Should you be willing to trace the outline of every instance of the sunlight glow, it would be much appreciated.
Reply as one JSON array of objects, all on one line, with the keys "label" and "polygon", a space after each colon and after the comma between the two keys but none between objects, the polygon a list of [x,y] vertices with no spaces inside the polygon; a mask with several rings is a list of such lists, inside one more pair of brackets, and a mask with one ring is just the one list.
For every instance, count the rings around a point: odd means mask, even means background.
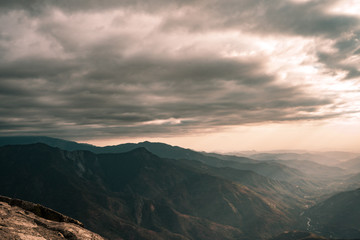
[{"label": "sunlight glow", "polygon": [[360,17],[360,2],[357,0],[342,0],[344,1],[340,1],[332,7],[329,11],[330,12],[336,14],[344,14],[358,16]]},{"label": "sunlight glow", "polygon": [[181,124],[184,120],[185,119],[180,119],[171,118],[167,119],[159,119],[145,122],[140,125],[177,125]]}]

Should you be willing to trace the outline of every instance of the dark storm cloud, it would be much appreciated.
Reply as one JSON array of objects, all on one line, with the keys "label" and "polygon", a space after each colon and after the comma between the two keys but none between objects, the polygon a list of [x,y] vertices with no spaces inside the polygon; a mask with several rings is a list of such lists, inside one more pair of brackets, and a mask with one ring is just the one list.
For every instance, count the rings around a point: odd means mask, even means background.
[{"label": "dark storm cloud", "polygon": [[29,0],[27,1],[0,1],[0,6],[4,8],[17,9],[23,9],[27,11],[35,13],[45,11],[52,7],[56,7],[68,12],[97,11],[113,9],[120,7],[152,12],[157,11],[181,9],[186,13],[174,17],[172,13],[164,21],[164,25],[169,29],[173,29],[177,27],[184,28],[204,30],[210,29],[216,27],[220,29],[233,28],[239,28],[253,31],[257,31],[261,34],[269,34],[276,32],[299,35],[325,35],[331,37],[335,37],[344,32],[350,30],[360,22],[358,18],[342,15],[330,14],[326,12],[327,8],[337,2],[337,0],[321,0],[309,1],[302,3],[298,3],[287,0],[275,0],[271,1],[257,0],[248,0],[242,1],[232,0],[220,1],[216,0],[202,1],[180,1],[176,0],[170,1],[159,0],[150,2],[142,0],[122,1],[109,0],[105,1],[93,0],[61,1]]},{"label": "dark storm cloud", "polygon": [[164,28],[168,30],[179,28],[187,28],[193,31],[204,31],[215,27],[221,29],[236,28],[265,35],[277,33],[284,34],[311,36],[318,36],[323,35],[329,37],[336,37],[340,34],[348,31],[359,24],[359,18],[341,15],[330,14],[326,12],[326,8],[339,1],[329,0],[322,0],[310,1],[303,3],[298,3],[285,0],[263,1],[264,0],[238,1],[234,0],[222,1],[202,1],[198,4],[196,9],[191,8],[185,9],[185,13],[178,16],[170,16],[164,23]]},{"label": "dark storm cloud", "polygon": [[160,11],[171,6],[174,7],[179,7],[193,4],[193,3],[197,1],[189,0],[157,0],[153,1],[135,0],[124,0],[120,1],[116,0],[78,0],[74,1],[70,0],[64,0],[60,1],[54,0],[22,0],[14,1],[0,0],[0,7],[2,11],[13,10],[24,10],[30,14],[35,16],[45,14],[51,8],[55,7],[67,12],[73,13],[74,12],[96,12],[110,10],[118,8],[124,8],[133,9],[139,11],[148,11],[155,12]]},{"label": "dark storm cloud", "polygon": [[[275,0],[271,1],[257,0],[247,0],[243,1],[231,0],[222,1],[216,0],[210,0],[206,1],[196,0],[181,1],[177,0],[170,1],[158,0],[149,2],[142,0],[123,1],[109,0],[104,1],[96,0],[80,0],[74,1],[66,0],[62,1],[30,0],[24,1],[0,1],[0,7],[3,9],[19,9],[27,11],[31,13],[43,13],[54,7],[69,12],[99,11],[119,8],[120,7],[139,11],[154,12],[171,11],[167,18],[164,19],[164,27],[168,29],[187,28],[190,30],[208,30],[214,28],[224,29],[231,28],[237,28],[252,31],[256,31],[261,34],[283,33],[288,34],[312,36],[324,35],[330,37],[336,37],[340,34],[348,31],[359,24],[359,19],[351,16],[331,14],[326,12],[328,7],[339,1],[337,0],[320,0],[308,1],[301,3],[294,2],[287,0]],[[173,10],[179,11],[179,8],[184,14],[171,14]]]},{"label": "dark storm cloud", "polygon": [[[0,1],[1,12],[24,10],[28,15],[22,12],[7,16],[10,23],[23,24],[35,36],[29,37],[20,35],[23,30],[7,28],[0,37],[0,51],[5,53],[0,56],[0,128],[4,134],[37,134],[73,138],[124,136],[141,136],[181,134],[242,124],[329,118],[337,116],[332,113],[319,113],[320,108],[335,106],[332,95],[311,96],[302,86],[279,83],[275,74],[266,73],[266,58],[255,58],[241,59],[223,56],[215,50],[183,50],[173,53],[171,48],[181,41],[167,40],[168,36],[165,30],[177,31],[183,29],[205,32],[212,28],[218,30],[236,28],[263,34],[321,35],[331,37],[346,31],[358,21],[354,18],[327,14],[321,10],[331,1],[311,1],[302,5],[284,1],[155,1],[150,4],[144,1]],[[73,14],[79,12],[85,15],[112,9],[127,8],[127,15],[123,19],[125,23],[134,10],[147,12],[155,9],[162,14],[162,23],[147,33],[136,31],[125,31],[121,23],[118,31],[102,32],[93,28],[92,23],[76,28],[78,23]],[[27,55],[17,51],[16,47],[25,45],[32,41],[41,43],[36,47],[49,46],[39,54],[30,47],[24,49],[32,53]],[[337,65],[340,58],[320,55],[319,60],[329,65]],[[345,52],[354,46],[354,42],[338,42],[338,49]],[[195,15],[170,15],[164,9],[188,11]],[[64,15],[57,19],[53,14],[53,9],[60,9]],[[202,42],[190,44],[202,46]],[[24,39],[22,44],[16,42]]]},{"label": "dark storm cloud", "polygon": [[[105,80],[111,80],[120,78],[123,83],[127,82],[149,83],[156,79],[156,83],[161,84],[174,86],[173,90],[177,91],[182,90],[189,91],[194,90],[199,93],[203,89],[207,90],[217,88],[217,82],[220,86],[223,81],[233,81],[238,84],[249,85],[260,85],[267,84],[273,80],[273,78],[260,73],[262,67],[260,62],[242,62],[229,59],[217,58],[213,56],[196,57],[177,59],[155,56],[137,56],[126,59],[119,59],[115,62],[97,65],[98,67],[90,70],[86,77],[90,79]],[[190,84],[195,84],[189,89]]]},{"label": "dark storm cloud", "polygon": [[0,68],[0,78],[8,79],[11,78],[38,78],[43,77],[45,78],[54,77],[58,75],[62,75],[73,72],[77,66],[77,64],[59,60],[55,59],[48,59],[32,57],[33,58],[28,58],[12,61],[1,63]]},{"label": "dark storm cloud", "polygon": [[324,37],[330,39],[339,39],[335,46],[340,51],[334,56],[325,56],[331,61],[324,61],[324,53],[319,52],[319,61],[325,64],[330,69],[340,69],[348,72],[346,79],[351,79],[360,76],[360,72],[358,66],[349,66],[342,61],[346,58],[356,54],[355,50],[359,50],[359,40],[358,33],[346,40],[341,39],[343,35],[347,35],[355,30],[359,28],[360,19],[357,17],[330,13],[326,11],[330,6],[340,1],[332,0],[324,0],[308,1],[304,3],[298,3],[285,0],[265,1],[261,0],[245,1],[212,1],[209,3],[199,4],[199,8],[195,10],[191,8],[186,10],[185,13],[178,16],[170,16],[163,24],[163,29],[167,31],[172,31],[175,29],[187,29],[191,31],[206,31],[210,29],[217,28],[220,30],[227,29],[240,29],[262,35],[286,35],[310,37]]},{"label": "dark storm cloud", "polygon": [[342,70],[348,73],[347,74],[344,79],[352,79],[360,76],[360,69],[358,65],[358,61],[352,62],[346,61],[354,57],[359,58],[359,51],[360,31],[356,31],[343,38],[339,38],[335,43],[333,47],[335,50],[335,52],[328,53],[319,51],[318,54],[319,61],[325,64],[328,68],[334,70],[332,71],[338,70]]},{"label": "dark storm cloud", "polygon": [[[79,79],[72,78],[70,82],[60,78],[40,81],[32,78],[3,81],[0,87],[11,90],[0,96],[1,103],[0,114],[5,122],[2,126],[6,126],[6,119],[9,124],[6,128],[31,134],[39,130],[45,133],[65,137],[78,137],[86,134],[113,135],[129,135],[136,136],[145,134],[168,134],[193,131],[215,127],[267,121],[282,121],[292,119],[297,108],[312,107],[311,112],[318,107],[332,103],[329,99],[321,99],[309,97],[298,88],[284,88],[273,83],[273,77],[260,75],[257,70],[261,65],[247,63],[243,65],[237,62],[232,63],[228,60],[214,59],[210,61],[189,59],[188,63],[176,61],[166,63],[162,61],[158,62],[154,59],[148,59],[146,65],[143,61],[141,66],[153,66],[148,68],[135,68],[135,77],[125,68],[119,68],[115,75],[105,74],[105,80],[99,76],[95,80],[86,75]],[[185,120],[176,124],[147,124],[147,122],[172,118]],[[154,64],[158,66],[165,66],[164,70],[160,69],[151,71],[148,69],[155,69]],[[307,118],[306,114],[299,114],[296,119]],[[38,76],[48,76],[43,73],[39,70]],[[131,58],[130,66],[136,66]],[[19,86],[15,91],[14,84]],[[10,128],[16,123],[17,127]],[[208,73],[205,69],[212,69]]]}]

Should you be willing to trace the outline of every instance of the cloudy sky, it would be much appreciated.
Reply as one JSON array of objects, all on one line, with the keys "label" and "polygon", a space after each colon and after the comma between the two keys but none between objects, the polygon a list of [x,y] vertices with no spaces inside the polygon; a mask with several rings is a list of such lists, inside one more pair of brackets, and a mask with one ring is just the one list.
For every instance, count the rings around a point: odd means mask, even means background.
[{"label": "cloudy sky", "polygon": [[148,140],[160,141],[201,150],[218,151],[292,149],[360,151],[360,0],[180,0],[46,0],[0,0],[0,135],[45,135],[101,145]]}]

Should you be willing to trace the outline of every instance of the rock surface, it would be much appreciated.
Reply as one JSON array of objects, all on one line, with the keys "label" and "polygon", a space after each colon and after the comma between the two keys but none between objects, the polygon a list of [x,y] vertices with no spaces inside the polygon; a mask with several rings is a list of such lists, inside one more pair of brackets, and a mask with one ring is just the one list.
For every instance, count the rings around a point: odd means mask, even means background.
[{"label": "rock surface", "polygon": [[0,236],[2,240],[45,240],[49,239],[54,240],[60,240],[64,239],[71,240],[105,240],[101,236],[83,228],[82,223],[76,220],[61,214],[55,211],[42,206],[41,205],[17,199],[0,196]]}]

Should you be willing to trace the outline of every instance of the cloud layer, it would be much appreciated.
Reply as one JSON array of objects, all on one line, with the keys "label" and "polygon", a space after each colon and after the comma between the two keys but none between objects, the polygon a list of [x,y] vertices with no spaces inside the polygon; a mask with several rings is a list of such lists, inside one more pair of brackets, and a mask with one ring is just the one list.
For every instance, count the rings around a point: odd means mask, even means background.
[{"label": "cloud layer", "polygon": [[[228,0],[222,1],[154,1],[150,4],[146,1],[46,1],[0,1],[0,129],[4,135],[29,134],[39,134],[78,139],[125,136],[167,136],[197,132],[216,131],[225,127],[257,123],[327,119],[343,117],[359,111],[359,40],[360,32],[359,17],[332,10],[342,2],[333,0],[301,1],[280,0],[272,1],[253,0],[239,1]],[[351,104],[347,103],[349,99],[356,100]]]}]

